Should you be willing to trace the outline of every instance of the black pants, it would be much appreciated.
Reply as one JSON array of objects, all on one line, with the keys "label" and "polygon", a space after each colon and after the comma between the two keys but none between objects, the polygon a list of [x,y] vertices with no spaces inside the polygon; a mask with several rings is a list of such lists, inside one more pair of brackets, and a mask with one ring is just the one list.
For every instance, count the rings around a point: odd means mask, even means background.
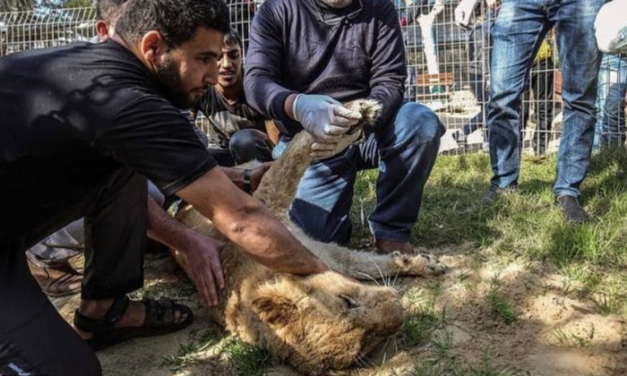
[{"label": "black pants", "polygon": [[61,228],[76,218],[85,217],[86,248],[85,253],[85,276],[82,289],[83,299],[99,299],[112,298],[140,288],[143,283],[143,261],[147,220],[147,179],[126,168],[94,171],[92,178],[73,181],[50,180],[46,191],[36,196],[37,187],[25,188],[25,192],[7,190],[0,200],[0,212],[0,375],[19,374],[19,370],[37,375],[59,376],[74,375],[101,375],[100,365],[93,352],[86,344],[58,314],[29,272],[24,251],[47,235]]},{"label": "black pants", "polygon": [[228,150],[220,148],[209,148],[209,152],[220,166],[230,167],[248,162],[254,160],[262,162],[272,161],[272,150],[274,146],[270,140],[267,134],[255,129],[243,129],[234,133],[229,140]]},{"label": "black pants", "polygon": [[529,88],[534,91],[536,115],[535,123],[537,124],[536,131],[532,138],[532,144],[535,152],[543,154],[548,145],[550,133],[552,126],[554,107],[554,66],[551,59],[543,59],[533,65],[530,76],[529,85],[524,92],[521,104],[521,124],[523,132],[529,118],[531,96]]}]

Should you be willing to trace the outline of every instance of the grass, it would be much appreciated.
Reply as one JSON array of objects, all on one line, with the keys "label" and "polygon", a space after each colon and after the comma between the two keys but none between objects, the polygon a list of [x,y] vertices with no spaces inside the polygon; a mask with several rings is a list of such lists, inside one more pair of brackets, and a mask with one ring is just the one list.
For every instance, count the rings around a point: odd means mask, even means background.
[{"label": "grass", "polygon": [[[412,242],[416,245],[433,248],[467,245],[467,254],[473,254],[483,250],[504,257],[540,262],[544,265],[550,265],[569,279],[577,282],[578,290],[571,293],[583,294],[590,299],[595,298],[601,314],[627,314],[627,297],[618,290],[627,291],[624,270],[627,265],[627,164],[627,153],[621,149],[613,149],[593,156],[588,175],[582,186],[582,203],[593,218],[592,222],[580,225],[570,225],[565,223],[559,210],[554,203],[553,184],[555,177],[556,155],[542,160],[524,156],[518,191],[502,195],[493,206],[472,210],[465,210],[475,207],[487,190],[491,173],[488,156],[484,154],[469,154],[458,156],[440,156],[424,191],[421,212],[412,233]],[[360,220],[374,209],[377,171],[361,172],[356,186],[353,215],[356,238],[368,236],[367,224]],[[606,286],[608,279],[618,285],[614,292],[608,293]]]},{"label": "grass", "polygon": [[[542,160],[524,157],[519,190],[502,196],[493,206],[477,210],[465,211],[477,204],[486,191],[490,175],[489,160],[486,154],[470,154],[459,156],[440,156],[425,189],[420,217],[412,232],[412,243],[429,248],[461,247],[468,256],[470,272],[458,275],[460,282],[475,290],[478,282],[468,277],[484,265],[487,256],[492,264],[503,262],[503,267],[514,260],[542,266],[562,275],[561,293],[593,302],[597,312],[604,315],[615,314],[627,316],[627,276],[624,272],[627,262],[627,155],[624,150],[613,150],[594,156],[588,176],[582,187],[582,203],[594,219],[591,223],[580,225],[566,225],[555,203],[552,190],[556,161],[555,156]],[[530,374],[519,370],[495,366],[487,349],[481,359],[466,359],[455,353],[452,334],[446,330],[446,311],[436,304],[442,288],[436,282],[423,289],[410,289],[405,295],[409,304],[400,340],[401,346],[406,349],[425,348],[408,376],[521,376]],[[232,363],[239,376],[261,376],[271,363],[266,350],[245,344],[234,338],[228,338],[221,351]],[[354,225],[353,239],[357,241],[369,237],[367,217],[374,207],[377,171],[359,173],[355,189],[354,205],[351,214]],[[513,324],[520,318],[517,308],[501,285],[501,281],[497,277],[487,281],[486,303],[505,324]],[[194,354],[209,344],[198,340],[181,346],[178,355],[164,360],[164,364],[175,369],[194,361]],[[591,333],[567,332],[557,327],[552,334],[556,342],[579,347],[589,346]]]},{"label": "grass", "polygon": [[250,345],[243,342],[237,338],[233,337],[224,345],[223,351],[233,363],[239,376],[260,376],[264,374],[264,369],[270,362],[270,356],[267,350],[262,348]]},{"label": "grass", "polygon": [[162,367],[166,367],[174,371],[176,371],[193,364],[198,361],[198,354],[205,351],[216,344],[215,338],[217,334],[209,330],[197,335],[194,333],[190,333],[190,339],[187,341],[179,344],[179,348],[176,355],[167,356],[162,358],[160,366]]},{"label": "grass", "polygon": [[503,295],[500,290],[500,283],[498,278],[493,278],[491,282],[487,293],[486,298],[493,312],[499,316],[508,325],[513,323],[517,320],[518,314],[515,310]]},{"label": "grass", "polygon": [[438,311],[435,304],[437,296],[439,293],[439,285],[436,283],[426,290],[410,290],[407,294],[408,300],[412,305],[406,309],[406,316],[401,333],[401,342],[404,347],[410,348],[422,345],[428,341],[436,330],[441,327],[445,319],[446,314],[445,310]]},{"label": "grass", "polygon": [[411,376],[516,376],[530,376],[530,373],[515,369],[499,368],[492,364],[491,357],[488,351],[484,351],[483,357],[477,364],[473,364],[451,352],[452,344],[452,336],[447,332],[440,338],[433,342],[433,350],[430,357],[418,360],[415,364]]}]

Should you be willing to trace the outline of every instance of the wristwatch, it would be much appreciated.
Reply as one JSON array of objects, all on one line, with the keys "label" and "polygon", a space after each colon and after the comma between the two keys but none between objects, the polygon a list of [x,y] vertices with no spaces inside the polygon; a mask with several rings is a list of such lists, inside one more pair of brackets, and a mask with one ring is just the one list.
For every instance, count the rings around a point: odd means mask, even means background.
[{"label": "wristwatch", "polygon": [[245,169],[244,172],[243,177],[242,188],[246,193],[251,194],[251,182],[252,170],[250,169]]}]

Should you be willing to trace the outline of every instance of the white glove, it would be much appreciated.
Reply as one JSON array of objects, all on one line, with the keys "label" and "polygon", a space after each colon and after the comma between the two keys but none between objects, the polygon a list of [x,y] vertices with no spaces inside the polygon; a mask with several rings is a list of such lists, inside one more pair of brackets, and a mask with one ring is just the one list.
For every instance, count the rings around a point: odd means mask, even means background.
[{"label": "white glove", "polygon": [[317,160],[321,160],[329,158],[338,154],[344,150],[349,146],[359,141],[363,138],[363,131],[360,130],[351,134],[346,134],[330,142],[326,142],[320,139],[312,144],[310,148],[310,155]]},{"label": "white glove", "polygon": [[456,8],[454,13],[455,17],[455,23],[460,27],[464,29],[468,29],[470,27],[473,14],[480,0],[462,0]]},{"label": "white glove", "polygon": [[357,124],[362,117],[361,113],[350,110],[346,108],[339,102],[328,96],[322,95],[313,95],[299,94],[296,98],[293,104],[293,113],[296,120],[300,122],[305,129],[315,137],[321,140],[328,141],[332,141],[337,139],[342,135],[348,132],[353,125]]}]

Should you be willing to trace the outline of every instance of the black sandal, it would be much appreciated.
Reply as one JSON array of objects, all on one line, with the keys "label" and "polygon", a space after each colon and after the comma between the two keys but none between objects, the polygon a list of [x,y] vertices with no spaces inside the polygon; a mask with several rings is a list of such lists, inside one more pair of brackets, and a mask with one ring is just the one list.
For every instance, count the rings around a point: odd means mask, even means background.
[{"label": "black sandal", "polygon": [[[176,332],[189,326],[193,320],[193,314],[190,308],[184,305],[174,303],[170,298],[151,299],[145,299],[141,301],[145,307],[145,314],[144,325],[137,327],[114,328],[116,323],[122,318],[129,305],[129,297],[123,296],[115,300],[103,318],[99,320],[86,317],[77,310],[75,311],[74,322],[75,327],[83,331],[92,333],[93,337],[87,340],[88,344],[96,351],[133,338],[154,336]],[[175,322],[175,311],[180,311],[180,322]]]}]

